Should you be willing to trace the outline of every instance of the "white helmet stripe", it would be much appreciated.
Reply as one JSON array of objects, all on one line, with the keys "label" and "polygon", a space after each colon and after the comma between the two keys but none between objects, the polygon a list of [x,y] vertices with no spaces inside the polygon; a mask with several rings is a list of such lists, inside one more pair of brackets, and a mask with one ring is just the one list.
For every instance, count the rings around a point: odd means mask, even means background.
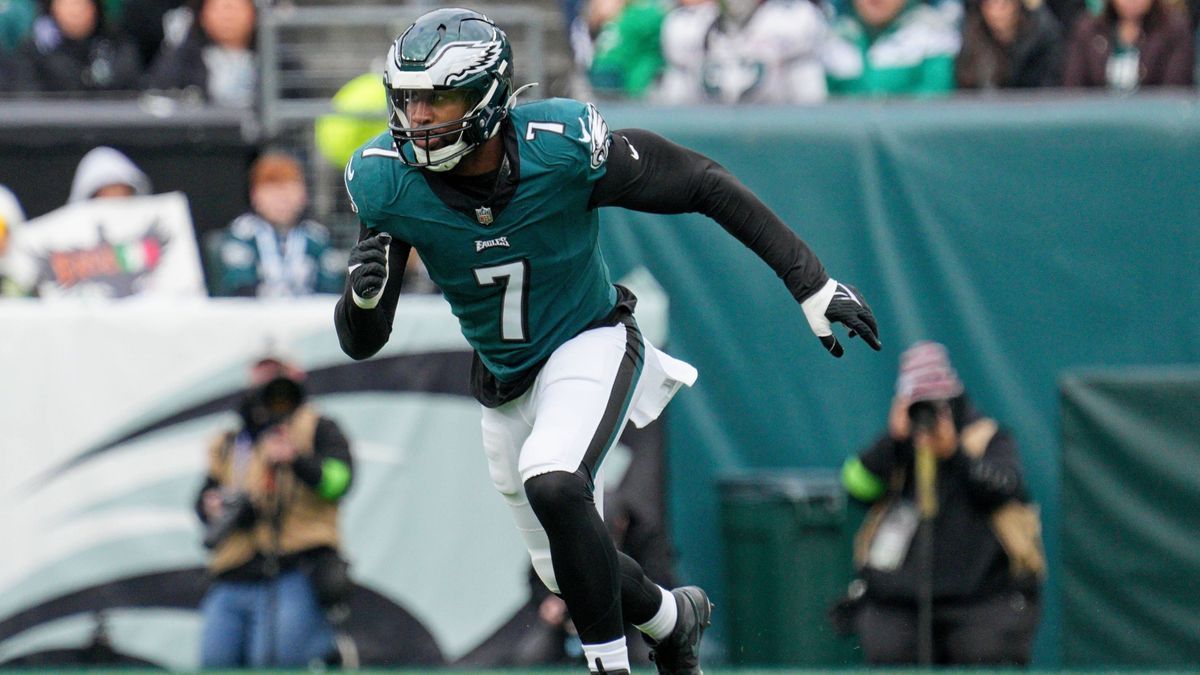
[{"label": "white helmet stripe", "polygon": [[393,89],[419,89],[426,90],[433,89],[433,81],[426,72],[420,71],[406,71],[394,70],[389,64],[388,82]]}]

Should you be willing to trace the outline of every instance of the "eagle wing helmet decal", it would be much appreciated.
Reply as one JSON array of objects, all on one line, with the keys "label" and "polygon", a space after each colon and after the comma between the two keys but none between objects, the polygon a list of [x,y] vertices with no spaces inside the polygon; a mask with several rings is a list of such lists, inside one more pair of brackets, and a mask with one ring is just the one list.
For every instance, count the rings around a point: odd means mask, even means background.
[{"label": "eagle wing helmet decal", "polygon": [[486,71],[496,65],[500,59],[502,51],[502,43],[498,41],[475,41],[471,42],[455,42],[444,45],[428,63],[427,68],[433,82],[440,82],[445,86],[452,86],[467,79],[472,75]]}]

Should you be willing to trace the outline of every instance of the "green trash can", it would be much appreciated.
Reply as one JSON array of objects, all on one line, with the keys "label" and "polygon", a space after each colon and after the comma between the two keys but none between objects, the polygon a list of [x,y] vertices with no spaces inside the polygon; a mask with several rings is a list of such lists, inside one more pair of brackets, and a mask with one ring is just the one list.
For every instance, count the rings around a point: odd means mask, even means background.
[{"label": "green trash can", "polygon": [[811,470],[752,471],[719,477],[721,527],[725,553],[726,604],[723,617],[728,629],[730,662],[737,665],[835,667],[859,663],[854,639],[836,636],[827,615],[830,605],[844,595],[852,577],[851,550],[852,533],[847,532],[846,497],[836,470]]}]

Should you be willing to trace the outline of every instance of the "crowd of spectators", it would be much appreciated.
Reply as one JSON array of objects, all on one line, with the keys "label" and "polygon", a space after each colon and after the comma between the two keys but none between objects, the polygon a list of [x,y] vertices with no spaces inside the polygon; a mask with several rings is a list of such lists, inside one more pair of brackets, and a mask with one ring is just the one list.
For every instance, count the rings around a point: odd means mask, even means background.
[{"label": "crowd of spectators", "polygon": [[1194,46],[1197,10],[1179,0],[914,0],[681,0],[674,6],[661,0],[591,0],[575,20],[572,45],[591,94],[600,97],[630,97],[658,103],[815,103],[837,96],[938,96],[961,90],[1051,87],[1083,87],[1125,92],[1156,86],[1192,87],[1197,69]]},{"label": "crowd of spectators", "polygon": [[[1197,8],[1178,0],[562,0],[575,61],[587,85],[571,95],[638,99],[664,103],[815,103],[832,96],[936,95],[958,90],[1067,86],[1129,91],[1148,86],[1191,86],[1195,80]],[[56,94],[119,95],[134,92],[162,92],[222,106],[251,107],[259,82],[255,34],[258,8],[254,0],[0,0],[0,93],[23,95]]]},{"label": "crowd of spectators", "polygon": [[0,0],[0,92],[21,95],[94,95],[116,96],[140,92],[166,92],[221,106],[248,107],[253,104],[259,81],[254,39],[257,14],[255,0],[5,0]]}]

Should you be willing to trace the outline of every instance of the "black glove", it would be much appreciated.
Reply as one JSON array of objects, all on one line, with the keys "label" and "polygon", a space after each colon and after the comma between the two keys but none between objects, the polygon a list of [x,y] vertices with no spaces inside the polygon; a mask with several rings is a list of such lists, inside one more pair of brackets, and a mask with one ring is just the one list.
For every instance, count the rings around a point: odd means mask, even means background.
[{"label": "black glove", "polygon": [[381,233],[363,239],[356,244],[349,255],[348,279],[355,305],[363,309],[372,309],[377,306],[382,296],[382,290],[387,282],[389,271],[389,262],[388,257],[391,239],[391,234]]},{"label": "black glove", "polygon": [[878,330],[874,316],[862,295],[854,287],[840,283],[830,278],[821,289],[801,303],[811,328],[832,356],[840,358],[845,352],[830,328],[832,322],[842,323],[849,328],[849,337],[860,336],[870,346],[878,352],[882,347],[877,335]]}]

